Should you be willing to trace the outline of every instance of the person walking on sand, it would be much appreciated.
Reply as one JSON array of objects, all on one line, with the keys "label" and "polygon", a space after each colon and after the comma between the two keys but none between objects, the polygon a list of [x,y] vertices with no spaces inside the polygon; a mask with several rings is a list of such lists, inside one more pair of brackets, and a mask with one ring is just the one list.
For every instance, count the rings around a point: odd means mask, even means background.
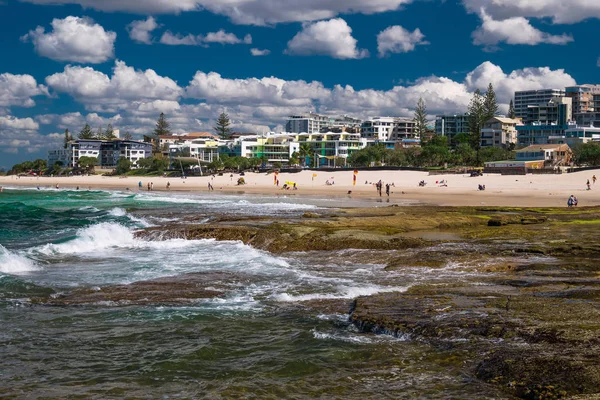
[{"label": "person walking on sand", "polygon": [[148,182],[147,185],[147,191],[150,191],[151,189],[150,182]]},{"label": "person walking on sand", "polygon": [[142,189],[142,185],[143,187],[142,181],[139,181],[138,184],[138,188],[141,192]]},{"label": "person walking on sand", "polygon": [[167,190],[170,190],[170,186],[171,186],[170,182],[167,182],[166,187]]},{"label": "person walking on sand", "polygon": [[591,187],[589,179],[588,179],[586,184],[587,188],[587,190],[591,190]]},{"label": "person walking on sand", "polygon": [[596,175],[593,175],[592,180],[592,181],[594,185],[597,179]]},{"label": "person walking on sand", "polygon": [[390,185],[388,184],[386,184],[386,194],[388,198],[390,194]]},{"label": "person walking on sand", "polygon": [[153,191],[153,182],[151,182],[150,185],[150,190]]}]

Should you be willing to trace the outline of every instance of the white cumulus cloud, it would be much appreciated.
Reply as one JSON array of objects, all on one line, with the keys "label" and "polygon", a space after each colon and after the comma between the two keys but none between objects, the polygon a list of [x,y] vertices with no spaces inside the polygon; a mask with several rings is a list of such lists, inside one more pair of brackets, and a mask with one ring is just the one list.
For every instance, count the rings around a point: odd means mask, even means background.
[{"label": "white cumulus cloud", "polygon": [[130,12],[142,14],[176,13],[194,11],[207,10],[213,13],[229,17],[234,23],[241,24],[267,25],[285,22],[302,22],[322,20],[333,18],[341,14],[350,14],[354,13],[371,14],[397,10],[402,6],[413,2],[415,0],[305,0],[301,1],[295,0],[180,0],[174,1],[166,0],[28,0],[23,0],[31,3],[51,5],[64,4],[78,4],[85,8],[90,8],[110,12]]},{"label": "white cumulus cloud", "polygon": [[91,19],[71,16],[62,19],[54,19],[51,24],[53,31],[45,34],[45,27],[39,26],[21,38],[25,41],[31,41],[37,53],[42,56],[58,61],[85,63],[102,63],[114,57],[114,43],[117,36],[115,32],[105,31],[103,27],[95,23]]},{"label": "white cumulus cloud", "polygon": [[251,48],[250,51],[253,56],[265,56],[270,54],[271,52],[270,50],[266,49]]},{"label": "white cumulus cloud", "polygon": [[[521,69],[505,72],[501,67],[490,62],[482,63],[460,80],[439,76],[422,77],[413,83],[392,86],[384,90],[366,89],[358,90],[349,85],[341,84],[328,87],[318,81],[287,80],[276,77],[248,78],[228,78],[218,73],[197,71],[193,78],[184,89],[168,78],[156,76],[154,71],[138,71],[118,61],[112,75],[108,76],[91,68],[67,67],[64,72],[47,77],[48,85],[60,93],[68,93],[88,109],[88,115],[77,112],[59,115],[47,114],[36,117],[35,122],[57,132],[66,128],[75,133],[88,121],[94,128],[111,122],[116,129],[130,132],[138,138],[152,130],[161,111],[165,113],[174,132],[179,133],[197,130],[211,130],[216,116],[225,109],[232,119],[234,129],[242,130],[247,129],[260,132],[281,126],[288,115],[311,110],[333,115],[346,114],[364,118],[380,115],[412,116],[418,99],[423,97],[431,114],[465,112],[474,90],[478,88],[484,90],[490,82],[494,85],[501,108],[505,113],[514,91],[552,87],[559,88],[575,84],[575,80],[563,70],[552,70],[546,67]],[[25,138],[25,133],[13,138]],[[127,86],[122,81],[131,82]]]},{"label": "white cumulus cloud", "polygon": [[515,17],[536,18],[551,18],[554,24],[565,24],[576,23],[589,18],[600,18],[600,1],[594,0],[462,0],[463,3],[467,10],[474,13],[478,13],[483,7],[494,19],[501,20]]},{"label": "white cumulus cloud", "polygon": [[502,42],[512,45],[537,45],[543,43],[549,44],[564,45],[573,41],[573,37],[567,34],[557,35],[553,35],[539,30],[532,26],[530,22],[524,17],[513,17],[502,20],[495,20],[482,9],[480,15],[482,20],[482,24],[472,35],[474,45],[495,46]]},{"label": "white cumulus cloud", "polygon": [[151,32],[158,28],[159,24],[155,21],[157,20],[150,15],[146,20],[139,20],[131,22],[127,27],[129,33],[129,37],[133,40],[139,43],[147,44],[151,44],[153,40],[151,34]]},{"label": "white cumulus cloud", "polygon": [[40,95],[48,95],[47,88],[43,85],[38,85],[35,79],[30,75],[16,75],[8,73],[2,73],[0,76],[0,107],[20,106],[25,107],[31,107],[35,106],[35,101],[31,98]]},{"label": "white cumulus cloud", "polygon": [[358,59],[370,56],[367,50],[357,48],[357,41],[352,35],[352,29],[343,19],[338,18],[304,25],[303,29],[288,42],[288,46],[285,52],[291,55],[324,55],[339,59]]},{"label": "white cumulus cloud", "polygon": [[165,100],[176,100],[183,94],[183,89],[179,87],[175,81],[167,77],[160,76],[152,69],[141,71],[128,66],[123,61],[116,61],[111,77],[90,67],[84,67],[67,65],[63,72],[54,74],[46,78],[46,84],[58,92],[68,94],[89,108],[103,110],[102,106],[112,106],[119,107],[126,102],[158,99]]},{"label": "white cumulus cloud", "polygon": [[160,40],[161,44],[172,45],[204,46],[210,43],[231,44],[252,44],[252,37],[249,33],[243,38],[238,37],[232,33],[228,33],[223,30],[220,30],[216,32],[210,32],[205,35],[195,35],[189,34],[185,36],[179,33],[175,34],[169,31],[164,32]]},{"label": "white cumulus cloud", "polygon": [[430,44],[424,40],[425,36],[418,28],[411,32],[400,26],[390,26],[378,34],[377,39],[379,56],[383,57],[389,53],[406,53],[414,50],[417,45],[423,45]]}]

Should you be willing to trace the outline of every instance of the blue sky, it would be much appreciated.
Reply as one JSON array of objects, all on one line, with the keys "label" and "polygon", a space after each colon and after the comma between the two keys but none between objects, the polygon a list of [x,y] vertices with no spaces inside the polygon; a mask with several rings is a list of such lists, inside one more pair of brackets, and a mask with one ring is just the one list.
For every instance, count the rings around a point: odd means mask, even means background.
[{"label": "blue sky", "polygon": [[59,145],[66,127],[75,135],[87,121],[95,129],[110,123],[123,132],[127,130],[137,137],[151,131],[159,112],[165,112],[175,132],[210,131],[219,112],[227,110],[237,130],[261,132],[280,129],[289,114],[308,110],[365,117],[381,115],[411,116],[418,97],[424,97],[430,114],[464,111],[473,91],[493,83],[504,108],[516,90],[566,86],[576,83],[598,83],[600,49],[595,38],[600,29],[600,2],[581,0],[370,0],[176,0],[0,0],[0,54],[0,168],[28,159],[44,157],[48,148]]}]

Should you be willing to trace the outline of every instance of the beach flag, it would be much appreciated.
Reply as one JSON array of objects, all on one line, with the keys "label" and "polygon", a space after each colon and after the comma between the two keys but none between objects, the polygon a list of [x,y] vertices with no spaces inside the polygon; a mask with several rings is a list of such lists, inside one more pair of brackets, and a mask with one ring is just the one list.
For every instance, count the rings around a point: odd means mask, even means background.
[{"label": "beach flag", "polygon": [[353,174],[354,172],[354,175],[357,175],[358,174],[358,170],[354,170]]},{"label": "beach flag", "polygon": [[276,185],[277,184],[278,176],[279,173],[278,172],[274,172],[274,185]]},{"label": "beach flag", "polygon": [[314,181],[314,178],[318,176],[316,175],[318,174],[314,173],[312,175],[312,181]]},{"label": "beach flag", "polygon": [[353,176],[353,186],[354,186],[356,185],[357,177],[355,173]]}]

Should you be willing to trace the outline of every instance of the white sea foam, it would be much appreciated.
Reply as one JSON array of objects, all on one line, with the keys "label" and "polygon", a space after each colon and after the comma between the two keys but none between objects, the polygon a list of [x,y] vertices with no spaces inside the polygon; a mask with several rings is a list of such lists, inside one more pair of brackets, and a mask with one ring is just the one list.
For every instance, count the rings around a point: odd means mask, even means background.
[{"label": "white sea foam", "polygon": [[123,208],[117,207],[115,208],[114,208],[109,211],[109,215],[117,217],[127,216],[127,213]]},{"label": "white sea foam", "polygon": [[384,343],[394,341],[405,341],[406,339],[402,337],[400,338],[396,338],[392,336],[384,335],[377,335],[359,334],[347,332],[335,332],[331,333],[325,332],[321,332],[313,328],[311,331],[315,339],[324,340],[333,340],[347,342],[357,344],[363,344]]},{"label": "white sea foam", "polygon": [[67,242],[58,244],[49,244],[33,249],[33,251],[48,255],[57,254],[75,254],[90,253],[111,248],[145,248],[168,249],[187,247],[194,245],[194,241],[189,241],[181,239],[174,239],[166,241],[146,241],[135,238],[132,230],[118,223],[101,223],[77,230],[76,238]]},{"label": "white sea foam", "polygon": [[336,293],[317,293],[298,295],[291,295],[287,293],[278,294],[271,297],[275,300],[283,302],[299,302],[324,299],[352,299],[361,296],[367,296],[379,293],[396,292],[403,292],[407,290],[407,287],[383,287],[374,285],[370,286],[359,287],[355,286],[351,287],[340,287]]},{"label": "white sea foam", "polygon": [[111,209],[108,214],[115,217],[126,217],[133,222],[135,222],[140,225],[139,226],[147,228],[147,227],[156,226],[151,223],[146,220],[147,219],[137,217],[128,213],[125,209],[118,207],[114,207],[116,208]]},{"label": "white sea foam", "polygon": [[0,272],[7,274],[16,275],[22,275],[27,273],[38,269],[33,261],[21,255],[11,252],[0,244]]}]

